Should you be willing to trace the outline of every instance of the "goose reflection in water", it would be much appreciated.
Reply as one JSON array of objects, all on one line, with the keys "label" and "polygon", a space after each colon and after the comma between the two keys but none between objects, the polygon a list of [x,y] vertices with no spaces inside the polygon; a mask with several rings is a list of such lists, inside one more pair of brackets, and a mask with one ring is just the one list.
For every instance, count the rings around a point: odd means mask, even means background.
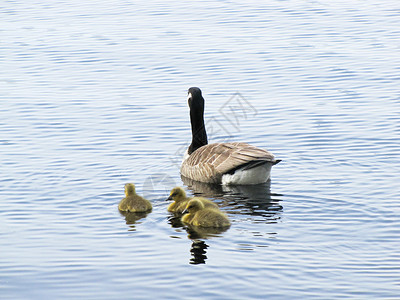
[{"label": "goose reflection in water", "polygon": [[136,225],[135,227],[136,222],[146,217],[149,213],[150,212],[127,212],[119,211],[121,215],[125,217],[126,224],[130,226],[129,232],[130,231],[136,231]]},{"label": "goose reflection in water", "polygon": [[181,176],[182,181],[195,196],[199,196],[216,199],[219,206],[228,208],[230,214],[243,214],[255,216],[261,216],[266,223],[276,223],[280,218],[280,212],[284,209],[279,203],[280,200],[275,198],[277,196],[283,196],[279,194],[271,194],[270,189],[271,182],[269,179],[266,183],[254,185],[225,185],[209,184],[192,180],[183,176]]}]

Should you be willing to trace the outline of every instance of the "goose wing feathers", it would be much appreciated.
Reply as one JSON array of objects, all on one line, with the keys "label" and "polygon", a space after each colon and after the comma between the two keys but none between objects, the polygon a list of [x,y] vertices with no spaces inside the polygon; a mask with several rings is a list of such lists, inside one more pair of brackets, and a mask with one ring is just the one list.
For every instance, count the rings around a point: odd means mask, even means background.
[{"label": "goose wing feathers", "polygon": [[252,166],[268,162],[274,163],[276,162],[273,154],[267,151],[245,143],[235,142],[237,143],[216,143],[203,146],[191,154],[183,163],[181,167],[181,174],[192,179],[204,182],[216,183],[220,182],[222,175],[230,172],[247,165],[249,169]]}]

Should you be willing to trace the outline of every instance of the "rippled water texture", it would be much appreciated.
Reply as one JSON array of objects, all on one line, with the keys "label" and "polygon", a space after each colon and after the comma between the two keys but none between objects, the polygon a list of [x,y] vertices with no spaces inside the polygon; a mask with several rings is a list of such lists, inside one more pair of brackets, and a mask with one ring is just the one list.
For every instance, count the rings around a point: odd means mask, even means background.
[{"label": "rippled water texture", "polygon": [[[2,299],[156,299],[339,299],[394,299],[400,296],[400,184],[399,74],[400,6],[399,1],[150,1],[137,3],[129,1],[5,1],[0,6],[0,198],[0,294]],[[272,151],[283,162],[273,167],[271,183],[254,187],[225,187],[200,184],[180,177],[178,164],[191,136],[186,94],[189,86],[200,86],[206,100],[206,121],[210,141],[245,141]],[[185,229],[179,221],[167,212],[169,190],[176,185],[183,186],[188,194],[204,195],[215,201],[230,218],[232,226],[224,232],[193,232]],[[117,208],[126,182],[135,182],[138,193],[152,201],[153,211],[146,215],[121,215]]]}]

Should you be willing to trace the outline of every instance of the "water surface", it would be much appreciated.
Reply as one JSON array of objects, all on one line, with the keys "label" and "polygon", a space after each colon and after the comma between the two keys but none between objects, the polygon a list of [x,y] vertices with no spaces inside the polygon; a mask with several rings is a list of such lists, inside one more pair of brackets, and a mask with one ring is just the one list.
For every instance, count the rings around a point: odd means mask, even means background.
[{"label": "water surface", "polygon": [[[400,218],[399,201],[400,148],[399,70],[400,7],[397,1],[268,1],[263,3],[228,1],[149,1],[138,3],[127,1],[55,2],[43,0],[30,2],[8,1],[1,6],[0,37],[0,159],[0,219],[1,223],[0,290],[4,299],[118,299],[170,298],[183,299],[271,299],[316,298],[393,299],[399,296],[400,258],[399,254]],[[206,121],[210,141],[245,141],[272,151],[282,162],[273,168],[271,182],[255,187],[231,187],[209,186],[180,178],[179,163],[191,136],[186,94],[189,86],[200,86],[206,100]],[[182,185],[189,193],[212,198],[231,219],[233,225],[225,232],[189,232],[167,212],[169,188]],[[126,182],[135,182],[138,193],[145,195],[153,203],[153,211],[145,216],[120,215],[117,208]]]}]

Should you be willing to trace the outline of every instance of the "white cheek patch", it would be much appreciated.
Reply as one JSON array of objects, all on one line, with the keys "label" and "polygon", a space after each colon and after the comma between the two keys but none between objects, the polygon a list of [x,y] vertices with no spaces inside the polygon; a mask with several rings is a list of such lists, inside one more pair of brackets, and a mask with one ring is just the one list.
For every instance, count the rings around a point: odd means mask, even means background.
[{"label": "white cheek patch", "polygon": [[187,99],[188,101],[191,97],[192,99],[192,94],[190,93],[188,93],[188,97]]}]

